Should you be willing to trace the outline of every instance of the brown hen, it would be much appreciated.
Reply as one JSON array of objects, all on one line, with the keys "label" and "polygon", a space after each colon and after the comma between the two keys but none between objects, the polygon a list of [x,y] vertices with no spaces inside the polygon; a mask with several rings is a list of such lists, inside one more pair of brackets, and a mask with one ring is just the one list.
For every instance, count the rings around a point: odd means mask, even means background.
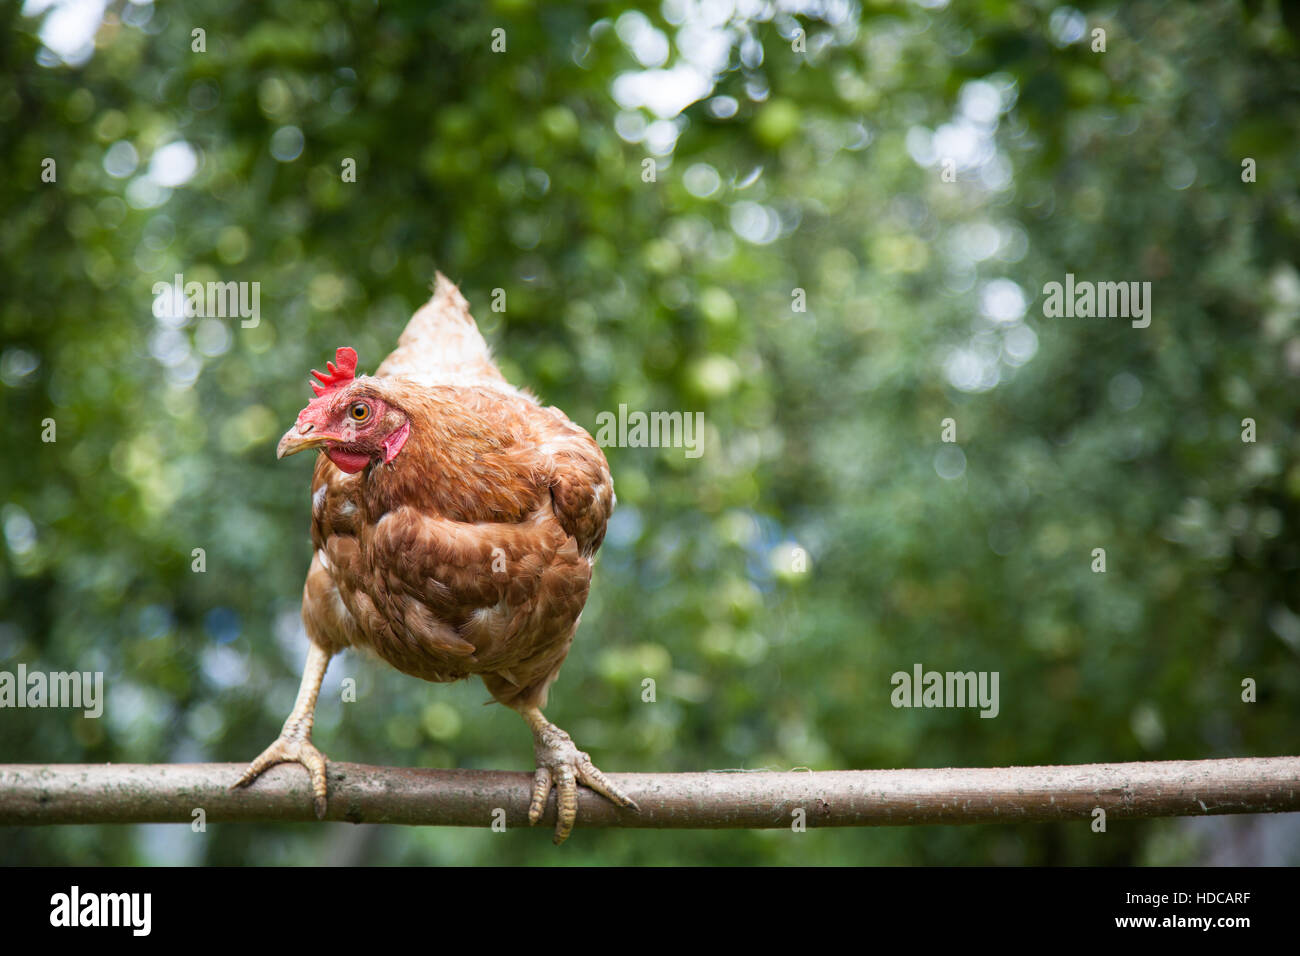
[{"label": "brown hen", "polygon": [[324,817],[327,795],[325,758],[310,742],[316,700],[330,657],[346,648],[366,649],[404,673],[437,683],[478,675],[496,700],[519,712],[532,728],[537,768],[529,811],[531,824],[540,819],[552,786],[557,792],[556,844],[568,837],[576,818],[578,782],[621,805],[635,808],[635,803],[612,784],[541,711],[571,644],[587,597],[594,559],[616,499],[605,456],[591,436],[561,413],[508,384],[495,365],[459,290],[439,272],[433,297],[414,317],[374,376],[355,376],[357,353],[344,347],[312,384],[317,394],[279,443],[277,457],[319,448],[312,486],[312,537],[315,551],[304,589],[302,616],[311,645],[297,701],[277,741],[253,761],[235,786],[247,785],[274,763],[299,762],[310,772],[317,816]]}]

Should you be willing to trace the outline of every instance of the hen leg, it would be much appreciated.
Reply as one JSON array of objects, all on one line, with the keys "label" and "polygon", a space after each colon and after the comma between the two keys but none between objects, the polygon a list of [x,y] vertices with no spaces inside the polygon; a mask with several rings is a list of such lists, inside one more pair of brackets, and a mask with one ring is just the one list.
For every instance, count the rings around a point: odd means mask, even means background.
[{"label": "hen leg", "polygon": [[621,806],[639,809],[635,802],[610,782],[600,770],[593,765],[588,754],[579,750],[566,732],[548,721],[537,706],[515,708],[528,723],[533,733],[537,767],[529,810],[529,825],[535,825],[542,816],[552,785],[557,791],[557,823],[554,839],[556,845],[561,844],[572,833],[577,813],[577,784],[582,783]]},{"label": "hen leg", "polygon": [[295,706],[285,723],[278,739],[251,763],[242,776],[230,789],[235,789],[249,784],[271,766],[286,762],[300,762],[309,772],[314,796],[314,808],[317,818],[324,819],[327,803],[326,758],[310,741],[318,695],[330,658],[330,653],[311,643]]}]

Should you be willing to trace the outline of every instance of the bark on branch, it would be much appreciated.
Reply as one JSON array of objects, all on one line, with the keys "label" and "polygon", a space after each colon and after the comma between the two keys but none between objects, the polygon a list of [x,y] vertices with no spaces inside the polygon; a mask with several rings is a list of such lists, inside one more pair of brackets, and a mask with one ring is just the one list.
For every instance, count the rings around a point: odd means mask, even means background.
[{"label": "bark on branch", "polygon": [[[1110,819],[1300,811],[1300,756],[1214,760],[977,769],[609,774],[640,806],[640,813],[618,808],[584,788],[580,795],[579,826],[696,829],[789,827],[801,808],[808,827],[985,823],[1089,818],[1101,807]],[[315,821],[306,771],[295,765],[276,766],[246,790],[228,790],[244,769],[243,764],[121,765],[0,765],[0,825],[169,822],[190,823],[201,807],[208,822]],[[509,828],[525,826],[531,774],[520,772],[410,769],[330,762],[328,821],[488,827],[499,807]],[[555,799],[552,793],[544,822],[554,825]]]}]

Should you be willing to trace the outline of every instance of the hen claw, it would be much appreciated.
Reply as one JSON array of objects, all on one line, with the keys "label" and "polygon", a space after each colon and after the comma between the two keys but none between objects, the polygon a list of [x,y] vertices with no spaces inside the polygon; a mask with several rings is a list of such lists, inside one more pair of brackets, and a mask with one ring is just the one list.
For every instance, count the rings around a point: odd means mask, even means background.
[{"label": "hen claw", "polygon": [[542,816],[550,790],[554,787],[557,793],[557,821],[554,839],[556,845],[562,844],[572,832],[576,821],[578,797],[577,784],[581,783],[618,805],[640,811],[638,805],[617,787],[592,763],[588,754],[579,750],[566,733],[553,725],[549,725],[535,737],[535,753],[537,765],[528,816],[530,825],[535,825]]},{"label": "hen claw", "polygon": [[317,819],[324,819],[327,807],[326,757],[306,738],[283,734],[277,740],[252,761],[239,780],[231,786],[232,790],[248,785],[270,767],[280,763],[293,762],[303,765],[309,773],[313,792],[313,806]]}]

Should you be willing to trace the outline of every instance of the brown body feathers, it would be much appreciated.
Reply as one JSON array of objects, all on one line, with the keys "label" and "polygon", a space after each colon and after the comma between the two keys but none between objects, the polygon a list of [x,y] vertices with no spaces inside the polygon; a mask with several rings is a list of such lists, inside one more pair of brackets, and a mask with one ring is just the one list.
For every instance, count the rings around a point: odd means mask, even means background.
[{"label": "brown body feathers", "polygon": [[434,298],[413,317],[399,344],[373,377],[361,376],[339,388],[338,403],[367,401],[410,429],[390,461],[379,455],[354,474],[340,468],[325,454],[319,455],[312,484],[312,537],[316,550],[304,589],[303,616],[310,639],[332,655],[347,646],[371,651],[400,671],[433,682],[480,675],[495,698],[506,704],[540,706],[566,655],[588,593],[593,561],[614,505],[613,484],[604,455],[590,435],[562,414],[509,385],[496,368],[459,292],[439,274]]}]

